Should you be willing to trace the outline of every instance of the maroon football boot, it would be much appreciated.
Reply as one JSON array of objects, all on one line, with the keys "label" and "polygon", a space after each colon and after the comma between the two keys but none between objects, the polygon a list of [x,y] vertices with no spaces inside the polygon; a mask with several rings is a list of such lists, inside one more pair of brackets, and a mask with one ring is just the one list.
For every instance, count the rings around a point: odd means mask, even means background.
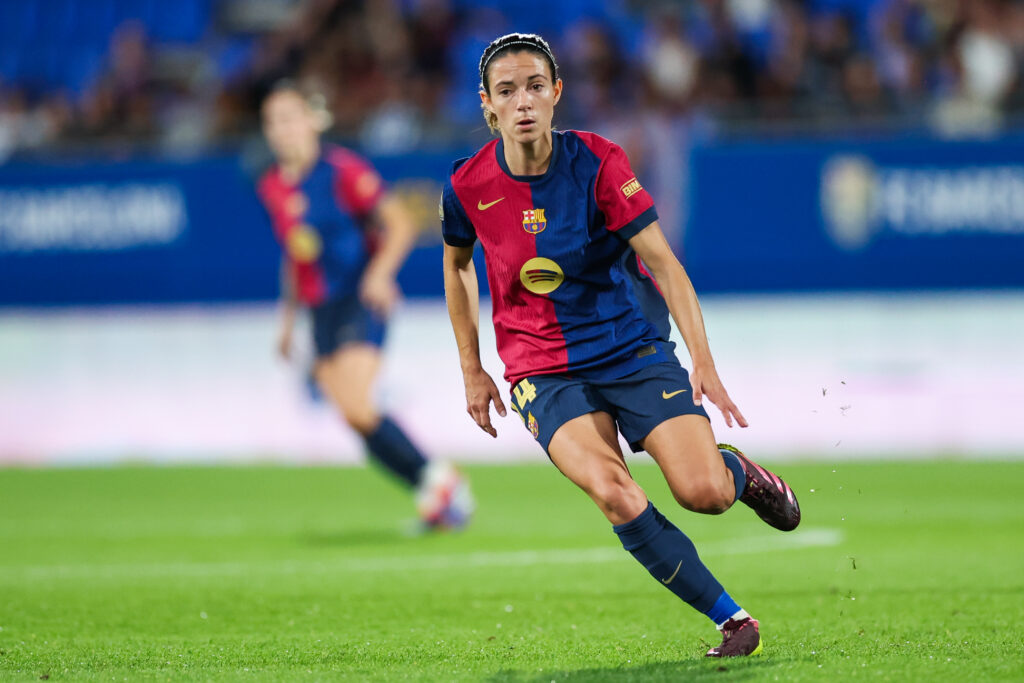
[{"label": "maroon football boot", "polygon": [[781,478],[746,457],[739,449],[727,444],[718,444],[718,448],[733,453],[740,461],[746,477],[746,482],[739,500],[754,510],[761,519],[771,526],[783,531],[791,531],[797,527],[801,519],[800,507],[794,492]]},{"label": "maroon football boot", "polygon": [[712,648],[706,653],[706,657],[718,658],[723,657],[750,656],[760,655],[762,648],[762,643],[759,633],[759,622],[752,618],[748,617],[738,620],[730,619],[720,628],[723,638],[722,644],[717,647]]}]

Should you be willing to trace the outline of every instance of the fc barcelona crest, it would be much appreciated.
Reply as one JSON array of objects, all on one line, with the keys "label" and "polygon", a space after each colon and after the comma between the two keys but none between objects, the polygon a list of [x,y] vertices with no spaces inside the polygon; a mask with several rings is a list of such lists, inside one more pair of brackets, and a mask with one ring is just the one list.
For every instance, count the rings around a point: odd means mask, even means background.
[{"label": "fc barcelona crest", "polygon": [[546,227],[545,209],[536,209],[524,210],[523,227],[525,231],[531,234],[536,234],[544,230]]}]

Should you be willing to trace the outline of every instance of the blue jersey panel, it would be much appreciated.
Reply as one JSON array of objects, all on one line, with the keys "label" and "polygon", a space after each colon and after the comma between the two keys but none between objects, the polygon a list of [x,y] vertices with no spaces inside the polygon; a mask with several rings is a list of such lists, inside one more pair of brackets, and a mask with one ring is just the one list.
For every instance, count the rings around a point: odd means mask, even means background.
[{"label": "blue jersey panel", "polygon": [[314,228],[320,236],[324,248],[319,260],[327,282],[327,298],[348,297],[356,293],[359,280],[370,257],[364,227],[351,213],[339,205],[340,199],[336,194],[337,180],[335,167],[321,158],[300,186],[307,199],[308,207],[305,217],[306,222]]},{"label": "blue jersey panel", "polygon": [[[624,275],[645,318],[655,329],[659,338],[663,340],[668,340],[671,334],[670,313],[664,298],[649,273],[641,270],[637,254],[630,248],[622,255],[618,267]],[[673,350],[675,345],[672,341],[668,343]]]},{"label": "blue jersey panel", "polygon": [[652,363],[674,359],[667,336],[646,318],[648,311],[637,298],[633,278],[624,264],[634,253],[625,240],[607,229],[607,221],[597,204],[594,187],[602,162],[578,137],[570,133],[553,135],[555,150],[550,171],[540,180],[531,183],[534,205],[544,208],[549,227],[536,235],[538,255],[559,263],[566,276],[563,284],[548,295],[552,301],[567,344],[569,371],[583,376],[602,377],[622,376]]}]

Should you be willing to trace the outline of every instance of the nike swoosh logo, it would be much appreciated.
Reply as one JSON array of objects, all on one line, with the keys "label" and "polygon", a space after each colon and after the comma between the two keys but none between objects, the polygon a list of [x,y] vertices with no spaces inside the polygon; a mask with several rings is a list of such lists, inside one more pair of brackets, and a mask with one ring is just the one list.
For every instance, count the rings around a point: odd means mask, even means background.
[{"label": "nike swoosh logo", "polygon": [[688,391],[685,389],[679,390],[669,393],[663,390],[662,397],[664,399],[669,399],[679,394]]},{"label": "nike swoosh logo", "polygon": [[678,573],[681,567],[682,561],[680,561],[672,575],[667,579],[661,579],[662,583],[666,585],[670,584],[675,577]]},{"label": "nike swoosh logo", "polygon": [[477,205],[478,210],[483,211],[491,207],[496,204],[505,199],[505,197],[502,197],[489,203],[485,204],[478,200],[478,207]]}]

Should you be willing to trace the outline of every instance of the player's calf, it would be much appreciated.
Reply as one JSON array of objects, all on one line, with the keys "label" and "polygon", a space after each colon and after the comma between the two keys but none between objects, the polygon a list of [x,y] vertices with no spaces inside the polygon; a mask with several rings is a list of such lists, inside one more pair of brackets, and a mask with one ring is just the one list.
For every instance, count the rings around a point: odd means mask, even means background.
[{"label": "player's calf", "polygon": [[724,512],[730,508],[735,500],[733,486],[725,480],[706,478],[693,478],[682,484],[677,484],[672,487],[673,496],[678,504],[688,510],[699,513],[716,515]]}]

